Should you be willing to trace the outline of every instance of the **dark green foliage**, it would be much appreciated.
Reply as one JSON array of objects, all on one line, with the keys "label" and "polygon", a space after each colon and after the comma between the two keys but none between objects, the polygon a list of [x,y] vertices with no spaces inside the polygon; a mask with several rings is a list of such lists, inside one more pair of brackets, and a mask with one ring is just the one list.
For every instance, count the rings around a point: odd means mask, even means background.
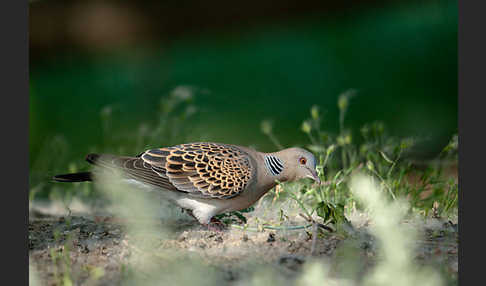
[{"label": "dark green foliage", "polygon": [[[426,215],[433,211],[435,215],[447,216],[453,214],[457,211],[457,196],[458,188],[456,171],[444,175],[444,168],[448,166],[457,167],[457,135],[454,135],[451,141],[438,156],[435,160],[424,162],[416,162],[407,154],[416,147],[416,139],[410,138],[396,138],[387,134],[384,124],[380,122],[365,123],[359,130],[360,140],[353,139],[353,130],[346,129],[344,122],[347,110],[350,105],[350,100],[358,91],[352,90],[339,95],[338,106],[341,112],[340,119],[341,125],[339,134],[333,134],[321,130],[321,115],[318,106],[313,106],[310,111],[311,117],[303,121],[301,129],[308,137],[311,144],[306,147],[312,151],[319,160],[317,167],[318,173],[323,183],[319,185],[304,182],[282,183],[281,187],[288,193],[288,197],[297,201],[303,212],[309,217],[315,213],[321,218],[323,223],[339,225],[347,221],[345,216],[354,209],[361,209],[360,204],[354,199],[347,184],[354,173],[363,172],[373,177],[381,186],[391,200],[399,198],[407,198],[413,211]],[[277,136],[273,135],[270,128],[266,128],[265,134],[278,143]],[[286,198],[282,193],[277,197]]]}]

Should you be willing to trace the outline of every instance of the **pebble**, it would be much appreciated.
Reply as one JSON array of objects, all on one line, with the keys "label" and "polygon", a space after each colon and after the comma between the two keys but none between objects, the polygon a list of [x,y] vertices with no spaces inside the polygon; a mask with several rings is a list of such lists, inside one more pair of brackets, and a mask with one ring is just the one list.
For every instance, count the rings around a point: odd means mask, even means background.
[{"label": "pebble", "polygon": [[269,235],[267,239],[267,242],[275,242],[275,234],[273,233],[269,233]]}]

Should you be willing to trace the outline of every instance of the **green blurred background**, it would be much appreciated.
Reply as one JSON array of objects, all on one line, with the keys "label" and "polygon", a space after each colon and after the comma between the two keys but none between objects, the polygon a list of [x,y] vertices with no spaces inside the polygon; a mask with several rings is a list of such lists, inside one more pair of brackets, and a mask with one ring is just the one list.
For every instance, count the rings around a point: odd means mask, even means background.
[{"label": "green blurred background", "polygon": [[[442,148],[457,130],[457,1],[356,1],[336,2],[281,1],[274,3],[263,1],[247,1],[239,6],[223,1],[202,2],[190,1],[64,1],[39,0],[30,2],[30,71],[29,140],[31,185],[58,171],[67,170],[69,163],[83,166],[84,156],[90,152],[107,152],[117,154],[136,155],[136,148],[154,147],[191,141],[204,140],[254,146],[263,151],[275,151],[274,145],[260,130],[261,120],[272,119],[275,136],[286,146],[308,144],[308,139],[299,127],[308,116],[310,107],[317,104],[323,112],[322,128],[336,134],[339,127],[337,100],[339,94],[351,88],[357,89],[357,96],[352,99],[345,122],[346,126],[357,130],[365,123],[377,120],[384,122],[390,134],[401,137],[411,136],[425,140],[422,156],[433,154]],[[160,124],[161,112],[174,92],[182,99],[187,91],[192,95],[179,113],[179,120],[161,121],[172,130],[154,141],[137,142],[137,137],[150,132]]]}]

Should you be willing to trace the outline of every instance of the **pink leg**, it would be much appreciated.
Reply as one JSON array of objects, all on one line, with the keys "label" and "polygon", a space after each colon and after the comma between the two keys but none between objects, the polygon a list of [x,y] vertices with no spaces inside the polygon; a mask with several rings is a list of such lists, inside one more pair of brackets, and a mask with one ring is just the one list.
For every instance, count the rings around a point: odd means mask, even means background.
[{"label": "pink leg", "polygon": [[208,224],[207,223],[208,230],[212,231],[221,232],[227,229],[227,227],[223,222],[218,219],[214,217],[213,216]]},{"label": "pink leg", "polygon": [[[203,224],[203,225],[208,227],[208,230],[213,231],[220,232],[226,229],[227,229],[227,227],[223,222],[218,219],[214,217],[213,216],[208,224]],[[184,211],[195,219],[198,220],[194,215],[191,210],[187,209],[183,209],[183,211]]]}]

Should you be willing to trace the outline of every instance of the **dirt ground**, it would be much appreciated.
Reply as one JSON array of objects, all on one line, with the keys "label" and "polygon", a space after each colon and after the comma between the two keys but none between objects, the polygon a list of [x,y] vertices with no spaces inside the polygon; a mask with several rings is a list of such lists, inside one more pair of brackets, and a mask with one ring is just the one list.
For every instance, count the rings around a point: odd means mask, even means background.
[{"label": "dirt ground", "polygon": [[[63,277],[68,276],[75,285],[100,285],[129,284],[134,274],[146,284],[168,284],[189,282],[193,279],[198,281],[198,285],[212,285],[216,282],[233,285],[245,285],[255,273],[270,272],[283,281],[289,283],[297,278],[307,261],[322,260],[333,262],[346,255],[345,247],[351,247],[365,266],[362,273],[377,260],[376,242],[367,230],[367,220],[355,215],[350,217],[353,226],[345,236],[325,231],[321,232],[313,244],[312,229],[286,230],[244,230],[231,227],[223,231],[212,231],[186,216],[177,216],[167,220],[159,220],[151,225],[151,230],[131,230],[127,225],[144,225],[136,221],[132,224],[108,214],[101,215],[79,211],[68,215],[52,206],[31,207],[29,222],[29,257],[34,276],[41,285],[70,284]],[[417,263],[437,265],[450,277],[457,277],[458,265],[458,235],[456,222],[440,219],[429,219],[419,224],[407,222],[420,229],[421,234],[417,240],[414,258]],[[247,216],[249,225],[257,218],[248,212]],[[159,283],[151,283],[153,273],[157,273]]]}]

